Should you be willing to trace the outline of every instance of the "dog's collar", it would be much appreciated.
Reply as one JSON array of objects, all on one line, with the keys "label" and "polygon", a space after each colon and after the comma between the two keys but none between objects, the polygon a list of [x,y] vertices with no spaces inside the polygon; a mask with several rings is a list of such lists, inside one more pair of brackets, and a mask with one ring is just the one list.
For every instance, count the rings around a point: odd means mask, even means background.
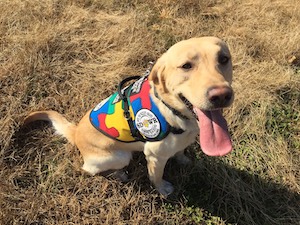
[{"label": "dog's collar", "polygon": [[179,111],[172,107],[167,103],[161,99],[161,98],[158,94],[156,89],[154,85],[153,87],[153,90],[155,97],[161,101],[171,112],[182,119],[186,120],[190,119],[188,117],[184,115]]}]

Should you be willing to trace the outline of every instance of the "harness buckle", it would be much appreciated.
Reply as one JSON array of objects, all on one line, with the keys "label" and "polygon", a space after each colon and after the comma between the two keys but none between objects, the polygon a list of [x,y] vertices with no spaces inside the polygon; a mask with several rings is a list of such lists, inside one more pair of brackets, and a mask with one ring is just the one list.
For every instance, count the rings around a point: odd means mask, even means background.
[{"label": "harness buckle", "polygon": [[127,121],[131,119],[130,112],[128,111],[124,111],[123,116],[124,114],[124,116]]}]

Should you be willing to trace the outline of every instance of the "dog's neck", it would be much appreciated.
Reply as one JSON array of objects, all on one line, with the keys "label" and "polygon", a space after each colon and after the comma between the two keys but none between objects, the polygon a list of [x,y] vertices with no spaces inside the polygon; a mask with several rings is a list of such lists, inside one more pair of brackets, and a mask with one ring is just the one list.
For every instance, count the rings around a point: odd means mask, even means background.
[{"label": "dog's neck", "polygon": [[153,92],[154,96],[162,102],[175,116],[177,116],[183,120],[185,120],[189,119],[188,117],[184,115],[179,111],[171,106],[162,99],[159,95],[157,91],[155,86],[153,86]]}]

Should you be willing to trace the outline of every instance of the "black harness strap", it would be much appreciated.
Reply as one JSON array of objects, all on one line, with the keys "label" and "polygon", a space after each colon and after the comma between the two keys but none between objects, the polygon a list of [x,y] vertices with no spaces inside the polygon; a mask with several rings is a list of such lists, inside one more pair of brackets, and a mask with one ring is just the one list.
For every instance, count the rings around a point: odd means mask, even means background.
[{"label": "black harness strap", "polygon": [[174,134],[180,134],[184,133],[184,130],[183,129],[170,126],[170,132]]},{"label": "black harness strap", "polygon": [[124,104],[124,116],[128,123],[132,137],[133,137],[137,140],[144,142],[146,141],[144,138],[140,133],[134,126],[134,124],[131,116],[130,113],[129,105],[127,95],[126,97],[125,91],[122,91],[122,86],[123,88],[124,84],[131,80],[135,80],[141,78],[140,76],[130,76],[132,77],[128,77],[121,81],[118,87],[118,93],[120,97]]}]

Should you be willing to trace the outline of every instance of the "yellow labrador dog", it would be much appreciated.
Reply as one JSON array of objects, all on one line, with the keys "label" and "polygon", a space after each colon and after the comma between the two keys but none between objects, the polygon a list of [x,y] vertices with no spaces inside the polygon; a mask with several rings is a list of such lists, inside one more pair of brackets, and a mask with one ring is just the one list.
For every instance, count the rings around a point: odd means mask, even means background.
[{"label": "yellow labrador dog", "polygon": [[166,196],[173,192],[173,185],[163,179],[164,168],[168,159],[174,156],[181,162],[186,163],[190,160],[184,155],[183,150],[195,141],[196,136],[200,133],[200,143],[202,151],[209,156],[223,156],[231,151],[232,146],[226,122],[222,114],[222,109],[231,105],[233,98],[233,91],[231,86],[232,78],[232,65],[230,52],[226,44],[217,37],[202,37],[185,40],[175,44],[157,60],[148,76],[143,77],[127,87],[120,86],[117,92],[103,101],[83,117],[77,126],[69,122],[60,114],[54,111],[40,111],[31,113],[25,120],[25,124],[38,120],[45,120],[50,121],[58,133],[65,137],[68,141],[77,146],[83,156],[84,162],[82,169],[93,175],[110,170],[119,170],[128,165],[132,157],[132,151],[143,151],[146,157],[149,177],[154,186],[162,195]]}]

